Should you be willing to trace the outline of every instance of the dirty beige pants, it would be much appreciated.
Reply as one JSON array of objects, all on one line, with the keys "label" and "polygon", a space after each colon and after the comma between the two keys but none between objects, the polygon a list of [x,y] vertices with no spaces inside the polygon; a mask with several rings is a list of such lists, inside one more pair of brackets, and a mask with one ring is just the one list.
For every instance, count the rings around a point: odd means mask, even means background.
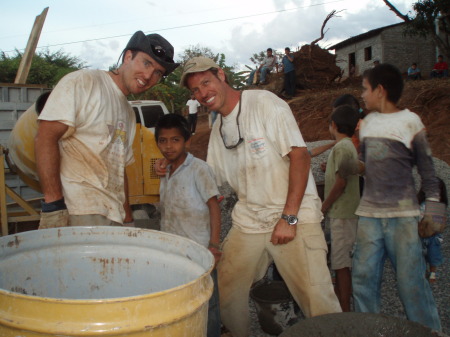
[{"label": "dirty beige pants", "polygon": [[222,322],[230,331],[234,337],[248,337],[250,324],[249,309],[249,293],[251,285],[263,276],[272,258],[295,300],[307,318],[329,313],[341,312],[340,305],[334,291],[326,261],[327,248],[322,229],[319,223],[298,225],[296,238],[287,244],[281,245],[273,245],[270,241],[272,233],[254,234],[242,233],[233,226],[222,244],[223,254],[217,267],[219,274],[218,279]]}]

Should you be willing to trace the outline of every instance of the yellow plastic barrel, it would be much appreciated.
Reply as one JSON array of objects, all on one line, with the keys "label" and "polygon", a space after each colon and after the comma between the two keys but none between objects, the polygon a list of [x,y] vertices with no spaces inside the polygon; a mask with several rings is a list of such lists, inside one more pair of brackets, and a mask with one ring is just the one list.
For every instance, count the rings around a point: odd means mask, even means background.
[{"label": "yellow plastic barrel", "polygon": [[25,232],[0,238],[0,337],[69,336],[184,336],[189,337],[206,336],[207,308],[213,287],[210,275],[214,262],[213,256],[208,250],[192,241],[175,235],[145,229],[116,227],[66,227]]}]

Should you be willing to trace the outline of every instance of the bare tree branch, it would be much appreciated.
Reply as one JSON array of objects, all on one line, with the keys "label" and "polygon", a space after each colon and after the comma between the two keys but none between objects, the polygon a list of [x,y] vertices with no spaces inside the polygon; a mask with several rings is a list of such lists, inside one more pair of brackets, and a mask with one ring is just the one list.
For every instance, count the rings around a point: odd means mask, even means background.
[{"label": "bare tree branch", "polygon": [[399,12],[396,7],[391,4],[388,0],[383,0],[383,1],[390,9],[392,11],[400,18],[406,22],[410,22],[411,21],[408,15],[405,15]]},{"label": "bare tree branch", "polygon": [[328,30],[328,28],[324,33],[324,29],[328,21],[333,17],[337,17],[336,13],[337,14],[341,12],[341,11],[332,10],[327,16],[322,25],[321,30],[321,36],[315,40],[311,42],[311,45],[315,45],[316,43],[324,38],[325,34]]}]

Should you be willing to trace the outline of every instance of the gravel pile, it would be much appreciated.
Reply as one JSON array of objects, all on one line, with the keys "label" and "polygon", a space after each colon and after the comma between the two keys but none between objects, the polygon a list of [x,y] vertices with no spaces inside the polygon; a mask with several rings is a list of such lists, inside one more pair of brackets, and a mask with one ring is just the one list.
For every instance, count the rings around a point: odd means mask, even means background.
[{"label": "gravel pile", "polygon": [[[436,302],[442,323],[443,333],[450,336],[450,240],[450,217],[449,215],[446,229],[444,233],[444,241],[442,247],[444,258],[443,265],[438,268],[437,275],[437,281],[432,285],[432,289]],[[406,318],[403,308],[398,296],[395,277],[392,267],[388,260],[385,267],[382,286],[382,313],[387,315]],[[231,226],[231,210],[237,200],[236,196],[229,186],[223,186],[220,191],[226,197],[221,204],[222,210],[222,230],[221,237],[224,238]],[[320,164],[328,159],[328,151],[312,159],[311,166],[316,183],[324,182],[324,175],[320,168]],[[447,189],[450,193],[450,167],[444,162],[438,159],[434,158],[437,175],[446,183]],[[262,331],[257,318],[255,306],[250,298],[251,318],[252,316],[251,337],[268,337],[272,336]],[[308,147],[313,148],[327,143],[330,141],[317,141],[319,142],[307,143]],[[416,174],[416,187],[420,186],[420,180]],[[266,277],[270,278],[270,269]],[[327,231],[327,225],[324,230]]]}]

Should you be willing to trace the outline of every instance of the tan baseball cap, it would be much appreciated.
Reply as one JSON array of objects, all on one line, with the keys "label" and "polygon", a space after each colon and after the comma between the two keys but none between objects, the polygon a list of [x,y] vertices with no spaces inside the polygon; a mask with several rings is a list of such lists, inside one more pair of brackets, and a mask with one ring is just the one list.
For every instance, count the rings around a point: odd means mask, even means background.
[{"label": "tan baseball cap", "polygon": [[206,71],[213,68],[219,69],[220,68],[212,59],[205,57],[195,57],[186,62],[184,66],[183,71],[180,82],[180,86],[183,87],[187,87],[186,83],[186,77],[188,74]]}]

